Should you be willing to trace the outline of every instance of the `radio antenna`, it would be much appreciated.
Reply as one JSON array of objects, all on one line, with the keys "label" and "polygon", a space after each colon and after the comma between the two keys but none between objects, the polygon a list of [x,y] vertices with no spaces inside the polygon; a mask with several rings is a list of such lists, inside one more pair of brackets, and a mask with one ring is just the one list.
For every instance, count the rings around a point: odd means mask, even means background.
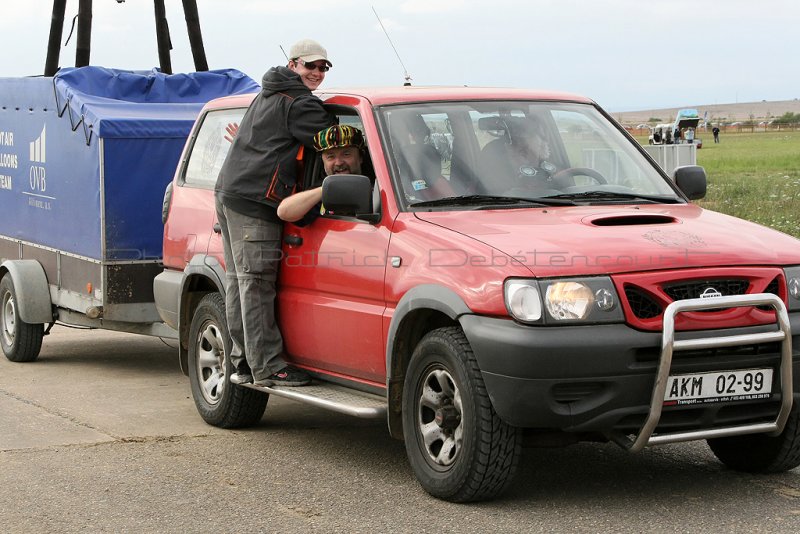
[{"label": "radio antenna", "polygon": [[283,47],[281,46],[283,45],[279,45],[279,47],[281,50],[287,61],[288,63],[290,60]]},{"label": "radio antenna", "polygon": [[405,66],[397,50],[384,26],[373,5],[371,7],[378,21],[380,26],[388,40],[398,59],[404,71],[404,80],[405,78],[404,86],[410,86],[412,79]]}]

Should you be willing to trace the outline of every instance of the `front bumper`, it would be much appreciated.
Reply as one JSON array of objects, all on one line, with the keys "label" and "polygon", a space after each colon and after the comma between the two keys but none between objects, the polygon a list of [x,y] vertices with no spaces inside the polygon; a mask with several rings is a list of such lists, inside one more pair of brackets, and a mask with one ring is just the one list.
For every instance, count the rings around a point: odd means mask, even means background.
[{"label": "front bumper", "polygon": [[[460,317],[461,324],[475,354],[494,408],[504,421],[517,427],[562,430],[570,432],[599,432],[609,435],[638,434],[648,419],[662,350],[662,333],[637,331],[623,324],[552,327],[538,327],[522,325],[510,320],[471,315]],[[780,373],[775,372],[771,399],[763,401],[743,401],[675,407],[664,407],[655,432],[659,434],[721,428],[774,421],[781,407],[782,392]],[[782,343],[764,343],[676,352],[668,374],[678,374],[766,367],[780,370]],[[749,335],[774,332],[779,328],[773,325],[712,331],[679,332],[675,336],[676,342],[722,336]],[[791,360],[793,400],[800,400],[800,353],[794,350]],[[800,313],[787,314],[787,330],[800,333]],[[800,336],[791,336],[792,346],[797,347]]]}]

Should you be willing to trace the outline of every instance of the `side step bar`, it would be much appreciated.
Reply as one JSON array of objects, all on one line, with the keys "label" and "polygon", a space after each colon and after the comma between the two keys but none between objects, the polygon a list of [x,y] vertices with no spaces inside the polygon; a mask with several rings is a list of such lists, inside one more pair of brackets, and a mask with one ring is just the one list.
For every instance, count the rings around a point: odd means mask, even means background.
[{"label": "side step bar", "polygon": [[242,387],[246,387],[267,393],[283,397],[356,417],[368,419],[387,419],[387,400],[382,396],[358,391],[331,383],[318,381],[306,386],[298,387],[276,386],[267,387],[250,384],[243,384]]},{"label": "side step bar", "polygon": [[[783,302],[778,296],[766,293],[680,300],[669,304],[664,313],[661,355],[651,400],[649,414],[641,430],[634,440],[622,443],[632,452],[638,452],[649,445],[758,433],[771,433],[775,435],[782,432],[792,407],[793,397],[792,364],[792,340],[788,313]],[[653,435],[660,419],[674,351],[692,350],[774,342],[781,341],[780,386],[781,406],[774,422],[742,425],[702,430]],[[680,341],[675,341],[675,316],[680,313],[690,311],[764,305],[770,305],[776,312],[778,331],[754,334],[705,338]]]}]

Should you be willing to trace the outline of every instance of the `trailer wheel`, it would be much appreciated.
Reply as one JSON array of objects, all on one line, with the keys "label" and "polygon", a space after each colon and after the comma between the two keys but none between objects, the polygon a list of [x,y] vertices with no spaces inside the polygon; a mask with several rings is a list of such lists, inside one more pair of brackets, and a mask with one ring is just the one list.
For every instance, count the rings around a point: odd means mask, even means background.
[{"label": "trailer wheel", "polygon": [[521,430],[503,422],[493,409],[476,360],[467,339],[459,327],[445,327],[430,332],[418,344],[412,356],[406,376],[403,393],[402,414],[407,455],[416,477],[424,489],[433,496],[454,502],[464,502],[491,499],[502,493],[512,481],[521,453]]},{"label": "trailer wheel", "polygon": [[188,368],[192,394],[200,416],[209,424],[223,428],[243,427],[257,423],[263,416],[270,395],[232,384],[227,380],[232,372],[232,365],[228,356],[230,351],[231,343],[225,317],[224,298],[216,292],[203,296],[194,313],[189,332]]},{"label": "trailer wheel", "polygon": [[770,436],[766,434],[754,434],[711,439],[707,441],[712,451],[721,462],[731,469],[752,473],[775,473],[788,471],[800,465],[800,409],[793,407],[782,433],[776,436]]},{"label": "trailer wheel", "polygon": [[31,362],[37,359],[40,351],[44,334],[44,324],[30,324],[25,322],[20,318],[17,304],[16,293],[11,276],[7,273],[0,281],[0,333],[0,343],[7,359],[14,362]]}]

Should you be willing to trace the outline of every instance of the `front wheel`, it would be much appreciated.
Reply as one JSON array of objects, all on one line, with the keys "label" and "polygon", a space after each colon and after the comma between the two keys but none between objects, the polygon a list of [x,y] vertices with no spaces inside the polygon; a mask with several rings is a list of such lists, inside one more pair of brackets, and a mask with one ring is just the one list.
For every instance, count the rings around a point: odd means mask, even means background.
[{"label": "front wheel", "polygon": [[223,428],[232,428],[252,425],[259,421],[263,415],[270,395],[229,383],[228,378],[233,371],[229,356],[231,343],[226,321],[224,300],[220,294],[212,293],[203,297],[194,312],[189,333],[189,375],[193,397],[198,411],[206,423]]},{"label": "front wheel", "polygon": [[709,439],[708,444],[714,454],[723,464],[735,470],[753,473],[775,473],[787,471],[800,465],[800,409],[794,405],[782,433],[776,436],[770,436],[766,434],[755,434]]},{"label": "front wheel", "polygon": [[446,327],[429,332],[416,347],[406,375],[403,394],[403,424],[407,455],[417,478],[424,489],[433,496],[454,502],[464,502],[491,499],[502,493],[512,481],[521,453],[521,430],[503,422],[493,409],[474,355],[464,333],[457,327]]},{"label": "front wheel", "polygon": [[31,362],[36,360],[40,352],[44,333],[44,325],[26,323],[20,317],[15,288],[10,274],[6,273],[0,281],[0,337],[0,344],[7,359],[14,362]]}]

